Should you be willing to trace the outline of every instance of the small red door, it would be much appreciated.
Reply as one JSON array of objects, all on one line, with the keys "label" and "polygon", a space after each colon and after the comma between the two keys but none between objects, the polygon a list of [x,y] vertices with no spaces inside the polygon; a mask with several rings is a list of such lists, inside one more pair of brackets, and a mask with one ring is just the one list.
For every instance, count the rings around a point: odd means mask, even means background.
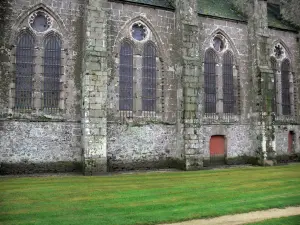
[{"label": "small red door", "polygon": [[288,135],[288,153],[293,153],[293,149],[294,139],[294,132],[292,131],[290,131]]},{"label": "small red door", "polygon": [[210,155],[211,163],[218,164],[224,164],[225,162],[225,137],[223,136],[212,136],[210,140]]}]

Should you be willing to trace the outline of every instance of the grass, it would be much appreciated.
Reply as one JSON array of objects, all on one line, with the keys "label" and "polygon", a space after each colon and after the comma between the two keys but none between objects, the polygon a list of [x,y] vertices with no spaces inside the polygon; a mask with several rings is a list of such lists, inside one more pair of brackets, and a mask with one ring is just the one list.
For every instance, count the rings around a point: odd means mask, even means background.
[{"label": "grass", "polygon": [[222,215],[240,213],[271,208],[300,205],[300,164],[286,166],[263,168],[259,167],[251,168],[186,172],[156,173],[149,173],[126,175],[120,175],[96,177],[73,176],[51,177],[36,177],[18,178],[0,177],[0,224],[4,225],[35,224],[76,225],[82,224],[89,225],[93,224],[114,225],[153,224],[186,220],[197,218],[213,217]]},{"label": "grass", "polygon": [[298,216],[284,217],[282,218],[267,220],[261,222],[248,224],[249,225],[299,225],[300,223],[300,215]]}]

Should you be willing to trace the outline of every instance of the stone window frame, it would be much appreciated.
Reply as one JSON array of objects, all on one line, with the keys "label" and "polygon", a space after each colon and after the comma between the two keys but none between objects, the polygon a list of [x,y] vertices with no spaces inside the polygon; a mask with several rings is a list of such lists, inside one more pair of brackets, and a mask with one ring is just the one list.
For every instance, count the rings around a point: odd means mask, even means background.
[{"label": "stone window frame", "polygon": [[[130,120],[130,119],[137,120],[145,118],[152,119],[161,118],[162,104],[161,102],[162,98],[162,90],[163,86],[162,79],[162,65],[161,60],[158,53],[156,56],[156,111],[151,113],[142,110],[142,87],[143,67],[143,63],[144,47],[147,43],[151,43],[155,48],[157,53],[159,52],[157,46],[154,42],[150,40],[144,41],[140,41],[136,42],[126,37],[120,41],[118,48],[118,52],[120,53],[121,46],[123,42],[130,42],[133,49],[133,111],[121,111],[119,108],[119,98],[118,96],[117,110],[121,119]],[[117,92],[119,95],[119,70],[120,60],[119,56],[115,59],[117,67],[116,71],[117,75],[115,81],[117,85]]]},{"label": "stone window frame", "polygon": [[[290,52],[286,45],[280,40],[278,42],[278,40],[272,43],[271,51],[269,61],[271,66],[270,67],[272,70],[271,60],[275,60],[277,66],[273,69],[277,71],[275,73],[276,79],[272,79],[272,83],[276,80],[275,86],[276,84],[276,106],[275,121],[279,121],[284,122],[294,121],[296,118],[296,104],[295,104],[297,97],[296,99],[295,86],[295,76],[293,70],[292,57]],[[290,108],[291,112],[290,115],[283,115],[282,110],[282,63],[287,60],[289,62],[289,66],[290,70],[289,75],[289,80],[290,88],[289,86],[290,94]],[[282,55],[278,57],[275,53],[274,50],[277,45],[278,47],[278,45],[282,47],[283,51]]]},{"label": "stone window frame", "polygon": [[[9,109],[11,113],[18,114],[30,114],[28,115],[37,114],[49,114],[53,116],[59,116],[60,118],[62,112],[64,112],[65,108],[64,100],[65,96],[64,84],[66,80],[65,67],[67,59],[67,53],[66,48],[67,44],[65,42],[63,33],[65,33],[61,28],[61,21],[57,21],[57,17],[47,10],[43,4],[39,4],[31,9],[31,11],[27,12],[20,16],[19,21],[15,25],[13,34],[11,38],[11,42],[13,47],[11,51],[11,60],[12,64],[11,71],[13,78],[10,84],[9,103]],[[16,46],[17,46],[19,37],[23,32],[27,32],[31,34],[35,39],[34,48],[34,62],[33,60],[34,67],[32,94],[32,109],[23,109],[15,110],[15,88],[16,56]],[[42,105],[43,97],[43,91],[42,89],[44,77],[43,73],[44,67],[44,57],[45,51],[44,40],[50,35],[54,35],[58,36],[61,42],[61,60],[60,67],[61,65],[60,86],[60,94],[58,107],[50,111],[44,109]],[[46,14],[48,18],[51,18],[52,23],[46,31],[42,32],[35,31],[30,24],[30,20],[32,16],[35,12],[42,12]]]},{"label": "stone window frame", "polygon": [[[211,50],[215,52],[217,59],[216,69],[217,89],[217,106],[216,113],[205,113],[205,109],[201,105],[202,103],[198,106],[202,122],[210,124],[219,123],[235,123],[240,121],[241,112],[240,89],[240,62],[238,58],[238,51],[237,51],[233,41],[231,39],[223,30],[218,28],[204,41],[203,45],[203,57],[208,50]],[[223,113],[223,61],[225,53],[229,51],[233,58],[233,81],[235,102],[235,106],[234,113]],[[215,37],[220,38],[224,43],[224,48],[220,51],[216,51],[214,48],[214,43],[213,41]],[[202,83],[202,91],[199,93],[203,93],[202,98],[199,99],[199,101],[203,101],[205,97],[204,96],[204,78],[203,78]],[[204,57],[203,58],[202,67],[202,73],[204,77],[204,61]]]},{"label": "stone window frame", "polygon": [[[278,120],[287,120],[292,119],[296,116],[295,111],[295,99],[294,86],[295,84],[294,79],[294,75],[292,71],[292,69],[291,60],[287,57],[285,57],[281,59],[277,59],[273,56],[271,56],[270,59],[276,60],[276,68],[273,69],[277,71],[275,73],[276,79],[276,83],[273,85],[276,85],[276,97],[275,95],[276,101],[276,106],[275,119]],[[282,63],[286,60],[289,62],[290,66],[289,78],[290,88],[289,86],[290,92],[290,100],[291,114],[289,115],[283,115],[282,110]],[[274,82],[274,79],[271,81]]]},{"label": "stone window frame", "polygon": [[[204,55],[208,51],[212,51],[215,53],[216,57],[216,87],[217,91],[216,108],[216,113],[205,113],[203,108],[203,113],[205,118],[210,119],[229,120],[229,122],[233,122],[238,120],[238,115],[240,115],[240,110],[239,112],[240,107],[239,102],[239,97],[238,93],[240,87],[239,86],[238,67],[234,52],[229,48],[227,48],[220,52],[215,51],[211,46],[210,48],[206,49]],[[228,52],[232,55],[233,59],[233,75],[234,97],[235,95],[234,113],[224,113],[223,100],[223,65],[224,55]],[[204,73],[204,61],[203,63],[203,75]],[[203,84],[203,90],[204,88],[204,82]]]},{"label": "stone window frame", "polygon": [[[112,66],[113,70],[113,75],[108,88],[114,93],[110,97],[113,101],[109,104],[108,117],[110,121],[118,121],[121,123],[130,123],[132,122],[143,123],[151,121],[162,121],[164,118],[164,104],[165,94],[164,85],[165,61],[167,58],[163,51],[163,46],[152,24],[143,17],[142,16],[138,16],[127,22],[122,28],[114,40],[112,50],[114,57],[113,62],[114,66]],[[119,108],[119,76],[120,50],[122,41],[127,41],[133,44],[133,95],[134,100],[133,103],[133,109],[131,113],[120,111]],[[142,91],[143,53],[145,44],[149,42],[152,43],[156,50],[156,111],[152,113],[148,111],[142,111]],[[143,40],[139,41],[134,39],[131,34],[131,26],[137,23],[141,23],[147,27],[147,37]]]}]

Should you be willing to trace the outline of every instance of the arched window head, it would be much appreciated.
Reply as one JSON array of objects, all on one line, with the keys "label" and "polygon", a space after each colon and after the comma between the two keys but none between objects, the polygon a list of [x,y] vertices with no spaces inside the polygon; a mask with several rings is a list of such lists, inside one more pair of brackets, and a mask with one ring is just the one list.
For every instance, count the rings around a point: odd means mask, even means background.
[{"label": "arched window head", "polygon": [[27,32],[20,34],[18,40],[16,50],[16,72],[15,95],[15,109],[32,109],[32,97],[34,66],[34,39],[32,35]]},{"label": "arched window head", "polygon": [[129,42],[125,41],[121,43],[120,56],[119,78],[119,110],[124,111],[132,111],[133,109],[133,48],[132,46]]},{"label": "arched window head", "polygon": [[44,32],[48,30],[51,25],[52,22],[50,17],[45,12],[41,11],[37,11],[32,14],[29,19],[29,23],[33,30],[37,31],[38,32]]},{"label": "arched window head", "polygon": [[223,112],[226,113],[234,113],[235,107],[235,100],[234,89],[233,70],[233,56],[231,52],[227,51],[224,55],[223,60]]},{"label": "arched window head", "polygon": [[290,115],[291,113],[291,108],[290,89],[290,84],[289,80],[290,68],[290,64],[289,60],[285,59],[286,60],[283,60],[281,67],[281,73],[282,91],[282,114],[285,115]]},{"label": "arched window head", "polygon": [[277,63],[275,58],[273,57],[271,57],[271,68],[273,72],[273,84],[272,97],[271,102],[272,100],[272,112],[276,114],[277,114],[277,86],[276,88],[277,83],[277,79],[276,75],[277,69]]},{"label": "arched window head", "polygon": [[60,87],[61,65],[61,54],[62,46],[61,39],[56,35],[52,34],[45,38],[44,45],[44,82],[44,87],[43,91],[44,97],[44,109],[59,109],[60,91]]},{"label": "arched window head", "polygon": [[144,47],[143,62],[143,67],[142,88],[142,110],[145,111],[153,111],[153,113],[156,109],[156,56],[156,50],[155,46],[151,43],[146,43]]},{"label": "arched window head", "polygon": [[204,79],[205,99],[205,113],[216,113],[216,55],[214,51],[210,49],[208,50],[207,50],[205,54],[204,69]]},{"label": "arched window head", "polygon": [[219,52],[221,52],[224,48],[224,44],[223,40],[219,37],[215,37],[213,40],[213,45],[215,50]]}]

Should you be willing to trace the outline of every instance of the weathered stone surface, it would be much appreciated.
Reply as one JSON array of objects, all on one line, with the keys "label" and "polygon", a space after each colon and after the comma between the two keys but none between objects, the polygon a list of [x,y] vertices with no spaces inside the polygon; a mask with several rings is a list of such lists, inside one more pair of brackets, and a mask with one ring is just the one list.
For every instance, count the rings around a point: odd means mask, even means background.
[{"label": "weathered stone surface", "polygon": [[1,163],[0,173],[9,173],[10,168],[12,173],[34,173],[39,171],[46,172],[65,172],[74,170],[78,171],[79,165],[82,161],[81,141],[80,124],[78,123],[46,122],[38,122],[34,123],[30,122],[15,122],[1,122],[0,137],[0,165]]},{"label": "weathered stone surface", "polygon": [[[269,26],[267,11],[267,3],[275,3],[279,1],[246,0],[231,0],[236,9],[245,13],[244,20],[224,17],[220,17],[212,12],[201,12],[198,0],[174,0],[175,11],[172,7],[165,8],[150,4],[142,5],[126,1],[90,0],[63,1],[51,0],[11,1],[2,0],[0,6],[0,174],[17,173],[57,172],[82,170],[85,175],[101,174],[108,171],[142,169],[177,168],[192,170],[213,166],[210,153],[210,141],[212,136],[219,135],[224,136],[225,144],[225,155],[216,157],[216,161],[226,164],[267,164],[274,165],[278,162],[296,161],[300,150],[299,134],[300,130],[299,84],[300,58],[299,34],[293,29],[281,29]],[[15,80],[16,41],[19,33],[26,27],[35,37],[32,109],[18,111],[14,109],[15,95]],[[60,80],[60,90],[59,109],[52,110],[43,109],[44,100],[43,83],[44,72],[43,63],[44,40],[49,31],[58,33],[62,40],[62,68]],[[215,49],[213,40],[216,35],[223,38],[226,51],[216,51],[216,113],[205,113],[205,102],[204,55],[208,49]],[[119,107],[120,91],[120,53],[121,45],[125,40],[133,46],[132,111],[120,111]],[[146,62],[143,58],[147,41],[155,46],[156,81],[155,88],[155,111],[148,111],[143,108],[143,99],[147,94],[144,88],[145,82],[144,78]],[[234,98],[233,113],[224,113],[224,55],[228,51],[234,56],[232,65]],[[282,90],[281,63],[285,58],[290,60],[291,70],[289,74],[291,106],[291,115],[282,115]],[[29,27],[28,16],[37,10],[43,10],[49,14],[52,20],[51,28],[45,33],[36,32]],[[143,24],[146,30],[145,40],[137,41],[132,36],[132,27],[134,23]],[[288,154],[288,132],[294,132],[293,153]],[[277,88],[276,101],[276,116],[271,108],[273,86]],[[284,52],[282,58],[274,56],[274,47],[280,43]],[[270,64],[270,56],[276,57],[276,78]],[[294,10],[283,4],[283,17],[288,18],[287,12]]]}]

